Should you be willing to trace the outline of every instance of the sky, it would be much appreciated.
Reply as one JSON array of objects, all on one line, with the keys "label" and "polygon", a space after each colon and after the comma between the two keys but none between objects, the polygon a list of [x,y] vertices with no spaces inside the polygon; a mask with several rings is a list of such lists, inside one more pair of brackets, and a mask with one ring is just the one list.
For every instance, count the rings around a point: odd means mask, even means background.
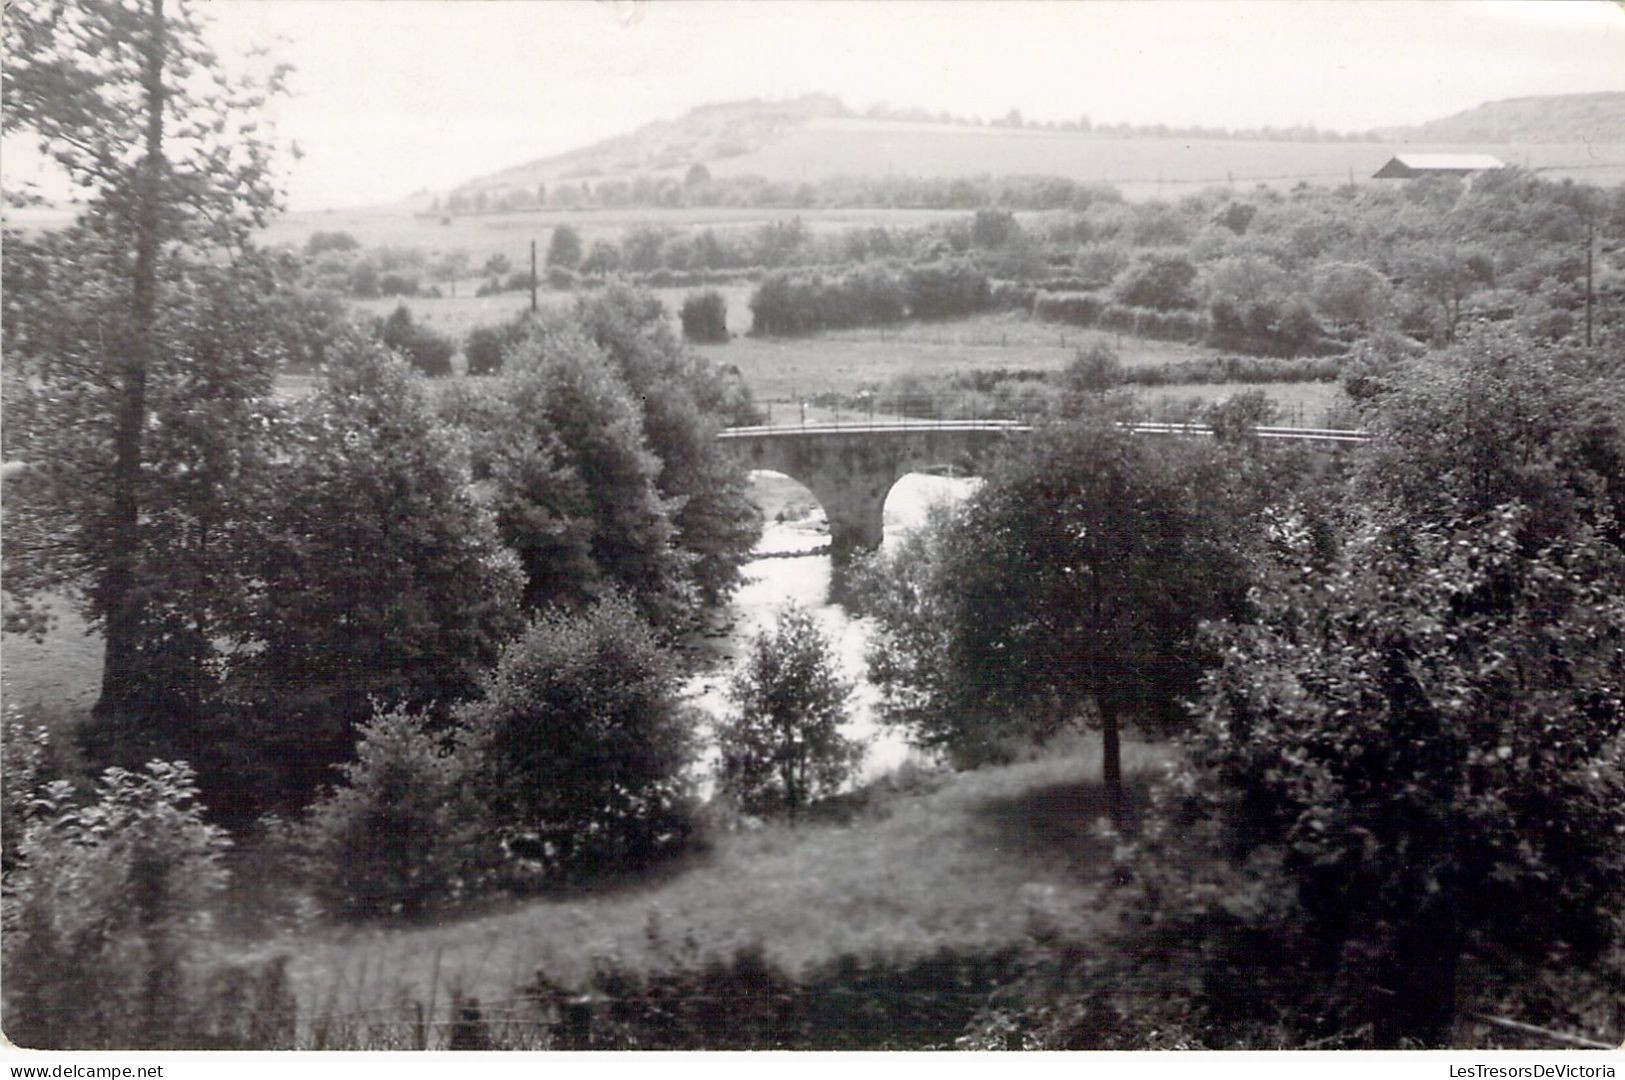
[{"label": "sky", "polygon": [[[1025,118],[1243,127],[1305,123],[1340,131],[1430,120],[1490,100],[1524,95],[1625,89],[1625,5],[1606,0],[1322,0],[1159,0],[812,0],[203,0],[213,40],[226,63],[259,45],[295,66],[291,95],[279,102],[274,117],[280,137],[297,143],[303,157],[283,160],[290,207],[304,209],[378,204],[422,190],[440,191],[492,171],[577,147],[712,102],[825,92],[859,111],[877,103],[992,118],[1018,108]],[[28,148],[5,144],[8,174],[32,168]]]}]

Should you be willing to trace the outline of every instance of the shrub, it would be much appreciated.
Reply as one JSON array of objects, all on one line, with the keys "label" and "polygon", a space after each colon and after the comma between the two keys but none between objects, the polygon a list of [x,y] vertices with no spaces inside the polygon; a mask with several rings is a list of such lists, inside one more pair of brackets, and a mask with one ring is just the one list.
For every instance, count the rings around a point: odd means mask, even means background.
[{"label": "shrub", "polygon": [[494,823],[499,833],[528,836],[545,848],[549,865],[565,870],[593,870],[640,864],[681,847],[690,831],[691,793],[685,770],[691,757],[693,719],[680,697],[679,676],[673,659],[629,602],[610,597],[577,614],[555,612],[539,619],[506,652],[487,680],[484,699],[465,705],[459,714],[474,738],[482,741]]},{"label": "shrub", "polygon": [[526,337],[532,324],[528,315],[522,315],[508,323],[493,327],[489,326],[476,327],[468,335],[464,347],[467,374],[473,376],[495,374],[501,371],[507,350]]},{"label": "shrub", "polygon": [[356,761],[340,766],[345,784],[324,794],[310,809],[303,829],[316,891],[329,910],[346,919],[408,914],[454,899],[477,867],[487,829],[477,800],[477,757],[458,732],[433,732],[423,718],[400,708],[378,713],[359,728]]},{"label": "shrub", "polygon": [[1197,275],[1196,267],[1183,255],[1143,255],[1118,275],[1113,284],[1113,293],[1118,301],[1127,305],[1165,310],[1195,306],[1196,300],[1192,288]]},{"label": "shrub", "polygon": [[730,682],[729,693],[737,711],[719,726],[718,737],[721,753],[720,786],[748,810],[784,809],[793,821],[800,810],[818,798],[834,793],[848,780],[861,758],[862,746],[839,733],[853,686],[841,676],[834,650],[809,613],[793,604],[781,611],[774,626],[751,641],[744,661]]},{"label": "shrub", "polygon": [[389,316],[377,324],[377,336],[384,345],[396,351],[424,376],[443,377],[452,374],[451,359],[457,348],[450,339],[428,327],[416,323],[409,308],[402,303]]},{"label": "shrub", "polygon": [[1040,293],[1033,306],[1034,313],[1044,320],[1079,326],[1093,326],[1106,306],[1099,296],[1088,293]]},{"label": "shrub", "polygon": [[992,301],[991,285],[986,275],[967,263],[951,262],[910,268],[906,276],[909,315],[917,319],[943,319],[963,317],[990,308]]},{"label": "shrub", "polygon": [[684,336],[690,340],[700,342],[725,342],[729,339],[726,302],[722,295],[713,289],[700,293],[693,293],[685,298],[680,314]]},{"label": "shrub", "polygon": [[41,793],[16,845],[16,864],[6,876],[4,940],[6,1034],[18,1044],[31,1047],[88,1049],[178,1045],[186,1035],[186,966],[208,899],[224,886],[227,874],[220,863],[228,842],[222,830],[205,823],[192,771],[184,762],[151,761],[138,773],[112,767],[102,774],[86,802],[76,802],[68,781],[51,782]]}]

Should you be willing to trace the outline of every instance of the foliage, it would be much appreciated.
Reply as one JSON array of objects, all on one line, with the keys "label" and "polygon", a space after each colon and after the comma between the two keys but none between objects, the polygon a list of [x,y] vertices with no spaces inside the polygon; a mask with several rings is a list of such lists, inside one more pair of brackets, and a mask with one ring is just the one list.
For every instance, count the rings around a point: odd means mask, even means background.
[{"label": "foliage", "polygon": [[326,384],[299,405],[281,436],[286,458],[264,475],[252,572],[257,585],[238,654],[231,663],[232,728],[215,742],[249,758],[221,764],[230,779],[210,804],[219,811],[239,802],[299,802],[353,746],[353,727],[373,714],[373,703],[447,706],[474,692],[480,671],[495,660],[504,641],[518,629],[519,570],[498,541],[493,523],[466,491],[459,454],[409,372],[374,343],[351,339],[328,367]]},{"label": "foliage", "polygon": [[339,766],[344,782],[311,805],[302,829],[317,894],[330,911],[346,919],[410,914],[454,900],[468,887],[491,843],[481,803],[478,753],[456,732],[436,732],[427,719],[400,707],[378,714],[358,728],[355,760]]},{"label": "foliage", "polygon": [[[255,514],[246,494],[271,451],[261,435],[277,408],[265,399],[285,353],[275,265],[250,252],[226,269],[177,255],[164,266],[165,285],[141,340],[156,348],[140,365],[140,469],[129,479],[122,472],[133,452],[123,427],[132,400],[130,359],[107,346],[128,319],[121,239],[94,229],[76,228],[30,240],[6,237],[4,308],[8,363],[27,376],[5,379],[5,458],[27,465],[5,485],[5,582],[21,617],[38,616],[35,596],[66,596],[119,654],[104,671],[96,738],[106,760],[135,765],[156,754],[183,754],[188,729],[215,694],[221,641],[239,627],[247,602],[242,531]],[[143,510],[127,529],[130,502]]]},{"label": "foliage", "polygon": [[[160,602],[176,595],[162,584],[174,544],[156,544],[148,523],[186,516],[149,479],[155,416],[165,390],[207,386],[206,396],[230,408],[250,395],[266,367],[258,342],[233,339],[246,322],[210,303],[257,278],[260,263],[246,252],[252,231],[264,225],[278,198],[269,171],[270,148],[256,132],[266,97],[280,89],[284,71],[236,79],[219,75],[195,10],[103,0],[68,7],[40,1],[10,5],[5,22],[8,132],[31,135],[88,197],[73,238],[37,248],[73,281],[73,290],[21,288],[11,270],[14,237],[7,236],[7,352],[37,370],[41,428],[75,429],[78,453],[56,465],[63,486],[48,503],[56,518],[45,531],[69,555],[50,570],[89,588],[84,609],[107,640],[99,714],[117,724],[136,723],[168,705],[151,700],[161,690],[146,673],[155,653],[182,668],[182,683],[197,684],[197,653],[206,649],[207,630],[187,644]],[[192,446],[168,464],[185,466],[190,475],[218,476],[201,447]],[[61,328],[36,339],[18,332],[18,322],[50,323],[64,315]],[[208,408],[196,410],[214,450],[232,425],[210,425]],[[200,363],[192,348],[175,348],[178,337],[205,351]]]},{"label": "foliage", "polygon": [[457,348],[450,339],[428,327],[415,323],[410,309],[403,303],[377,325],[376,334],[381,343],[398,353],[419,372],[430,377],[442,377],[452,374],[451,359]]},{"label": "foliage", "polygon": [[192,772],[185,764],[154,761],[137,773],[113,767],[102,774],[86,802],[75,801],[70,783],[56,780],[39,793],[16,846],[16,863],[6,876],[5,935],[5,1024],[8,1037],[23,1046],[74,1049],[180,1045],[187,1035],[183,978],[190,948],[204,921],[204,903],[224,886],[226,875],[220,861],[228,843],[222,831],[204,823]]},{"label": "foliage", "polygon": [[582,244],[580,234],[570,225],[560,225],[552,231],[546,256],[546,267],[573,270],[579,267],[582,259]]},{"label": "foliage", "polygon": [[745,472],[724,455],[714,436],[722,427],[758,422],[749,391],[735,371],[726,371],[683,349],[671,332],[665,309],[649,294],[613,286],[592,298],[579,301],[575,315],[615,368],[641,407],[645,441],[660,463],[656,486],[670,509],[676,545],[689,558],[687,572],[703,601],[714,604],[727,595],[738,581],[739,568],[759,535],[756,511],[745,497]]},{"label": "foliage", "polygon": [[575,871],[634,866],[681,847],[688,834],[691,795],[685,773],[692,753],[693,719],[681,700],[675,662],[630,603],[610,596],[577,614],[551,613],[541,617],[509,647],[486,680],[483,697],[462,707],[458,716],[484,751],[481,786],[488,793],[493,821],[505,834],[535,837],[547,847],[549,864]]},{"label": "foliage", "polygon": [[1164,310],[1192,307],[1197,302],[1192,288],[1197,276],[1196,267],[1183,255],[1150,255],[1141,255],[1119,274],[1113,285],[1113,294],[1118,301],[1126,305]]},{"label": "foliage", "polygon": [[508,322],[497,326],[479,326],[471,330],[464,344],[466,373],[471,376],[496,374],[502,370],[506,353],[527,336],[533,324],[527,314],[522,314]]},{"label": "foliage", "polygon": [[[1201,620],[1239,612],[1245,580],[1239,519],[1249,494],[1241,487],[1246,474],[1212,451],[1192,444],[1156,444],[1121,432],[1102,416],[1038,432],[995,471],[945,530],[941,566],[898,605],[904,614],[879,610],[881,658],[890,650],[924,647],[942,651],[872,667],[873,676],[912,708],[888,718],[905,723],[913,740],[975,755],[1013,730],[1043,738],[1071,721],[1087,720],[1101,727],[1106,749],[1106,787],[1121,810],[1116,738],[1123,718],[1131,717],[1153,730],[1177,722],[1181,696],[1195,689],[1203,655],[1194,637]],[[909,610],[929,606],[940,613],[941,636],[912,632]],[[921,684],[908,681],[934,665],[942,672]]]},{"label": "foliage", "polygon": [[714,290],[707,290],[700,293],[693,293],[685,298],[680,313],[684,337],[695,342],[726,342],[729,338],[726,318],[727,314],[725,298]]},{"label": "foliage", "polygon": [[1613,585],[1625,567],[1619,552],[1584,528],[1533,553],[1519,551],[1525,511],[1509,507],[1476,522],[1411,523],[1401,556],[1378,529],[1355,535],[1344,558],[1318,572],[1291,517],[1277,520],[1278,570],[1258,597],[1259,620],[1224,633],[1224,662],[1209,682],[1173,829],[1189,832],[1191,819],[1214,822],[1213,844],[1239,864],[1274,854],[1278,873],[1293,891],[1306,942],[1302,953],[1344,998],[1333,1006],[1347,1030],[1368,1022],[1376,1045],[1444,1041],[1459,1006],[1457,970],[1469,950],[1492,968],[1516,961],[1585,966],[1609,942],[1625,870],[1618,838],[1625,825],[1625,606]]},{"label": "foliage", "polygon": [[862,746],[840,733],[853,686],[842,677],[833,647],[808,612],[792,604],[781,610],[773,627],[754,638],[728,687],[736,712],[718,727],[720,786],[749,811],[782,809],[793,819],[811,803],[838,790],[849,779],[861,758]]}]

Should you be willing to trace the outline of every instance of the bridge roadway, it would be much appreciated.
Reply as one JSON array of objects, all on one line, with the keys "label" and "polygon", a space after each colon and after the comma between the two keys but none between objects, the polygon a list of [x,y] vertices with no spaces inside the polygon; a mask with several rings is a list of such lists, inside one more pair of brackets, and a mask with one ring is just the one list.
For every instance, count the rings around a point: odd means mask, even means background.
[{"label": "bridge roadway", "polygon": [[[1030,433],[1032,426],[1021,421],[986,420],[928,420],[862,421],[776,426],[735,427],[719,432],[718,439],[744,468],[780,472],[807,486],[823,507],[830,525],[832,551],[838,556],[878,546],[882,538],[884,502],[893,484],[904,475],[946,466],[971,475],[981,470],[988,457],[1012,438]],[[1303,442],[1335,449],[1366,441],[1370,436],[1358,431],[1300,428],[1260,427],[1254,433],[1263,440]],[[1135,433],[1212,437],[1211,429],[1201,424],[1135,423],[1122,425]]]}]

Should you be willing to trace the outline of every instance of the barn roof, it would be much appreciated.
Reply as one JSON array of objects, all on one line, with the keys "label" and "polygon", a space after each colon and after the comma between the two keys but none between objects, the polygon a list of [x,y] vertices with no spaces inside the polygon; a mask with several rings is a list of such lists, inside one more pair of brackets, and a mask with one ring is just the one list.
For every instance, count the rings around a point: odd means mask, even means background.
[{"label": "barn roof", "polygon": [[1408,153],[1394,156],[1375,176],[1407,176],[1430,172],[1466,172],[1502,169],[1506,165],[1499,159],[1489,154],[1426,154]]}]

